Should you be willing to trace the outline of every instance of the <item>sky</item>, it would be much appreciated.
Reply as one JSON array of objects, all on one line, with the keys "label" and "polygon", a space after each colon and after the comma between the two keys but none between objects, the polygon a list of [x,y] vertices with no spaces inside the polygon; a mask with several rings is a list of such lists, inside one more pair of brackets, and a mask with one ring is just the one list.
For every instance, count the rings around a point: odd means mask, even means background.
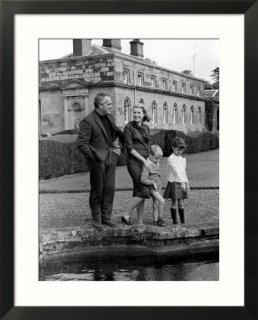
[{"label": "sky", "polygon": [[[159,66],[171,69],[172,70],[180,72],[184,70],[191,70],[196,77],[204,79],[212,83],[214,81],[209,77],[212,70],[219,66],[219,40],[215,39],[172,39],[160,40],[140,39],[144,44],[143,50],[144,58],[149,58],[152,60],[156,61]],[[69,39],[64,40],[54,39],[49,40],[45,39],[40,41],[39,54],[40,61],[52,59],[57,59],[73,52],[72,40]],[[130,54],[130,46],[129,42],[133,39],[122,40],[122,52],[125,53]],[[92,39],[92,44],[102,45],[102,40]]]}]

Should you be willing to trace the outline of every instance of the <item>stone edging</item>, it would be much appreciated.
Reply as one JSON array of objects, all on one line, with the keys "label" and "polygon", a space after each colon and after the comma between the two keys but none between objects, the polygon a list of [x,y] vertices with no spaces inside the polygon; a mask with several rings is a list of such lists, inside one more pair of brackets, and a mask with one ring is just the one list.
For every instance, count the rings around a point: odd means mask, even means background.
[{"label": "stone edging", "polygon": [[[54,194],[71,193],[86,193],[90,192],[90,188],[88,189],[84,189],[66,190],[39,190],[39,193],[42,194]],[[217,190],[220,188],[215,186],[213,187],[191,187],[191,191],[196,190]],[[115,191],[132,191],[132,188],[116,188]],[[164,189],[165,191],[165,188],[161,188]]]},{"label": "stone edging", "polygon": [[218,224],[211,224],[209,225],[177,225],[172,227],[158,228],[160,227],[146,225],[142,226],[118,226],[114,228],[105,227],[103,231],[98,231],[91,226],[79,227],[81,226],[55,229],[46,229],[40,232],[40,257],[41,263],[62,257],[82,256],[86,258],[100,257],[104,258],[118,256],[154,256],[176,255],[176,256],[191,255],[199,253],[218,253],[219,249],[219,228]]}]

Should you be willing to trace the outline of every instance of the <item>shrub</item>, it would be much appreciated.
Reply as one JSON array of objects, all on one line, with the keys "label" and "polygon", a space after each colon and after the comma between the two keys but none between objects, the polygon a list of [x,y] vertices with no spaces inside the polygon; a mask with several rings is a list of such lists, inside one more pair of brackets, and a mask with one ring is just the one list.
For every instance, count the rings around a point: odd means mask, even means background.
[{"label": "shrub", "polygon": [[[39,179],[47,179],[64,175],[85,172],[89,171],[84,157],[78,150],[76,144],[76,138],[72,135],[66,139],[61,136],[57,139],[53,137],[39,140]],[[158,144],[162,149],[165,157],[169,156],[172,152],[172,141],[176,136],[181,137],[184,139],[187,146],[186,153],[196,153],[204,151],[213,150],[219,148],[219,137],[218,135],[207,132],[194,137],[190,137],[179,131],[173,130],[161,130],[161,131],[151,136],[151,144]],[[126,164],[127,154],[125,148],[118,159],[118,166],[122,166]]]},{"label": "shrub", "polygon": [[[89,171],[84,157],[77,148],[76,141],[70,142],[63,142],[51,140],[39,140],[39,179],[47,179],[64,175],[85,172]],[[117,162],[118,166],[126,165],[126,150],[124,150],[119,157]]]},{"label": "shrub", "polygon": [[164,149],[165,141],[165,130],[161,130],[161,131],[152,135],[151,136],[151,144],[155,144],[160,146],[162,150]]},{"label": "shrub", "polygon": [[182,132],[174,130],[169,130],[167,131],[162,131],[152,136],[152,141],[150,142],[160,145],[163,151],[164,156],[169,156],[172,152],[172,143],[173,139],[177,136],[184,139],[187,146],[185,153],[191,154],[206,151],[213,150],[219,148],[219,139],[218,135],[207,132],[193,137],[186,135]]},{"label": "shrub", "polygon": [[48,179],[53,177],[57,177],[63,175],[89,171],[87,165],[83,155],[78,151],[75,142],[64,143],[48,140],[39,140],[39,179]]},{"label": "shrub", "polygon": [[77,136],[79,129],[75,128],[76,129],[71,129],[65,130],[52,134],[52,136],[58,135],[69,134],[67,135],[72,135],[76,134]]}]

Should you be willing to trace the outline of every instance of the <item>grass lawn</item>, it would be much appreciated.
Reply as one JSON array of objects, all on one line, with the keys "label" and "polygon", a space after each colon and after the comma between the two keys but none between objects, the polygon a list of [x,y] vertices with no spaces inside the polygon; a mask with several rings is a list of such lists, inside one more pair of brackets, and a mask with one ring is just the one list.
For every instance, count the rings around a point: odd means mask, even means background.
[{"label": "grass lawn", "polygon": [[[192,187],[219,187],[219,150],[214,150],[212,151],[204,152],[190,155],[186,155],[188,178]],[[40,191],[49,191],[58,190],[62,191],[71,190],[89,190],[90,186],[89,179],[89,173],[84,173],[82,174],[68,175],[47,180],[40,181]],[[127,171],[126,165],[122,167],[117,167],[116,176],[116,188],[132,188],[132,181]],[[161,161],[161,166],[162,186],[165,187],[167,182],[166,178],[167,166],[167,158],[163,158]]]}]

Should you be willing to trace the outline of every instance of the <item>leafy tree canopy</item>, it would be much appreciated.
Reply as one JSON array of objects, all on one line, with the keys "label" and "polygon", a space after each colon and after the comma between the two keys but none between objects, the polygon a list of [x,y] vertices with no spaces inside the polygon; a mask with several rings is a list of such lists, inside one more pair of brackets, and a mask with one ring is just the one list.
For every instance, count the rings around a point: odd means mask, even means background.
[{"label": "leafy tree canopy", "polygon": [[214,89],[218,89],[219,87],[219,67],[217,67],[211,71],[210,78],[212,78],[213,82],[213,84],[212,85]]}]

